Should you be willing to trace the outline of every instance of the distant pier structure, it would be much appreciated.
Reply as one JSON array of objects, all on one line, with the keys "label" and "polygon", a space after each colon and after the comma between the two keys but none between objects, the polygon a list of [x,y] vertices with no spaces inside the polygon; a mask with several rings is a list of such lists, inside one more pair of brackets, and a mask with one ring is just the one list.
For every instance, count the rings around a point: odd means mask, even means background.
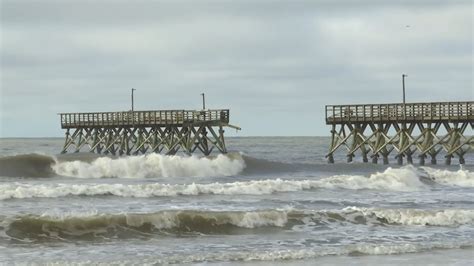
[{"label": "distant pier structure", "polygon": [[446,164],[451,164],[452,158],[457,158],[460,164],[465,164],[465,154],[474,148],[474,101],[465,102],[448,102],[376,104],[336,105],[326,105],[326,124],[332,127],[331,133],[332,137],[328,154],[326,156],[329,163],[334,163],[334,153],[341,147],[347,150],[347,161],[351,162],[356,153],[360,153],[364,162],[369,162],[369,156],[373,163],[377,163],[380,157],[385,165],[389,163],[389,155],[393,152],[399,164],[403,164],[404,157],[408,163],[413,163],[413,158],[417,156],[421,165],[425,165],[425,160],[429,159],[433,165],[437,163],[437,154],[444,154]]},{"label": "distant pier structure", "polygon": [[61,127],[66,130],[65,137],[65,142],[62,153],[70,151],[78,152],[82,149],[86,149],[91,152],[118,155],[142,154],[148,152],[153,152],[173,155],[180,151],[190,154],[197,150],[208,156],[215,148],[222,153],[227,153],[224,136],[224,127],[239,128],[229,124],[229,110],[166,110],[144,111],[106,112],[82,113],[60,113]]}]

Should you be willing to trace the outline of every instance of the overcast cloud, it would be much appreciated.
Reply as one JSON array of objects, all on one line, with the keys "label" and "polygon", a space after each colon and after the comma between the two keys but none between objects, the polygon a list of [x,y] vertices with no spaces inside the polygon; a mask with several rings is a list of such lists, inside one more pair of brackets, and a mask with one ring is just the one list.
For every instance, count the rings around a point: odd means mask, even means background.
[{"label": "overcast cloud", "polygon": [[231,122],[244,128],[239,136],[272,135],[329,135],[329,130],[324,121],[324,104],[401,102],[401,73],[407,73],[407,102],[474,100],[473,73],[473,1],[187,1],[1,1],[1,18],[0,137],[27,137],[62,136],[57,112],[117,111],[130,109],[130,88],[136,88],[135,109],[195,109],[201,107],[200,92],[206,92],[207,108],[231,108]]}]

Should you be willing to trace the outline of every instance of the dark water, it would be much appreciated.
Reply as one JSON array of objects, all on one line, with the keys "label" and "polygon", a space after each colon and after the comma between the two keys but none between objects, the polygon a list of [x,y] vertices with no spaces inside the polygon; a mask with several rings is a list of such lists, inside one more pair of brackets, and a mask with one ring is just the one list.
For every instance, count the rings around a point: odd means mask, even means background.
[{"label": "dark water", "polygon": [[24,263],[55,264],[133,264],[146,265],[176,263],[252,264],[267,265],[281,264],[302,265],[327,264],[345,265],[350,264],[398,264],[468,265],[474,258],[474,171],[472,154],[467,156],[467,166],[389,166],[357,163],[345,164],[341,153],[335,160],[341,163],[327,165],[324,156],[330,139],[324,138],[228,138],[227,146],[233,151],[226,155],[214,155],[208,158],[151,154],[127,157],[102,157],[88,153],[57,155],[63,139],[0,139],[0,264]]}]

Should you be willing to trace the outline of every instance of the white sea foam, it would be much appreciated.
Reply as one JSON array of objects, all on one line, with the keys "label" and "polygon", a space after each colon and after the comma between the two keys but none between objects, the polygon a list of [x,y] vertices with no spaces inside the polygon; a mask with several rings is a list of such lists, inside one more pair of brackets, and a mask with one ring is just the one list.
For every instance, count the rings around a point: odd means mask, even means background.
[{"label": "white sea foam", "polygon": [[[189,195],[209,194],[232,195],[245,194],[258,195],[269,194],[277,192],[289,192],[320,188],[367,189],[373,189],[397,191],[407,191],[418,190],[427,187],[423,183],[419,181],[416,171],[411,168],[406,168],[396,169],[388,168],[385,172],[373,174],[368,177],[347,175],[341,176],[334,176],[317,180],[289,180],[275,179],[257,180],[227,183],[191,184],[179,184],[175,185],[155,183],[151,184],[130,185],[124,184],[40,184],[18,183],[0,184],[0,199],[18,198],[51,197],[108,195],[127,197],[143,197],[166,196]],[[229,168],[237,170],[237,166]],[[79,177],[84,175],[76,173]],[[230,159],[222,159],[226,161]]]},{"label": "white sea foam", "polygon": [[135,227],[139,227],[147,223],[152,224],[155,228],[160,229],[166,229],[174,227],[180,224],[177,217],[176,212],[170,212],[164,211],[159,213],[153,214],[144,215],[134,214],[125,214],[126,220],[127,225]]},{"label": "white sea foam", "polygon": [[[219,182],[204,184],[193,183],[189,184],[163,184],[159,183],[145,184],[96,184],[92,183],[84,184],[48,184],[14,183],[0,184],[0,200],[15,198],[82,196],[109,195],[124,197],[145,197],[214,194],[225,195],[261,195],[279,192],[290,192],[321,188],[332,189],[338,188],[347,189],[370,189],[396,191],[415,191],[429,189],[430,186],[420,181],[418,170],[411,166],[400,168],[388,168],[383,172],[379,172],[372,174],[367,177],[358,175],[340,175],[314,180],[290,180],[276,179],[256,180],[226,183]],[[194,158],[190,160],[198,160],[201,165],[210,166],[207,170],[200,170],[196,168],[194,174],[214,170],[214,174],[227,172],[227,174],[240,171],[245,165],[240,159],[231,159],[224,157],[213,159],[200,159]],[[450,184],[461,184],[468,185],[473,174],[462,169],[457,172],[431,169],[429,175],[438,176],[434,181]],[[145,176],[158,173],[163,174],[160,170],[154,172],[145,166],[145,169],[138,170],[136,174],[142,172],[137,176]],[[210,165],[218,163],[214,160],[222,160],[226,166],[214,168]],[[92,163],[83,168],[79,167],[74,169],[86,169],[93,172],[89,167],[93,167]],[[181,164],[181,169],[185,168],[190,171],[185,162]],[[88,174],[74,173],[78,176],[88,176]],[[102,172],[101,176],[110,176]],[[115,170],[117,174],[122,170]]]},{"label": "white sea foam", "polygon": [[213,158],[190,156],[186,157],[180,156],[167,156],[154,153],[145,155],[125,157],[114,159],[106,157],[98,158],[91,162],[75,161],[58,162],[52,166],[56,173],[63,176],[87,178],[117,177],[134,178],[165,177],[179,177],[186,176],[195,177],[218,176],[229,176],[239,174],[245,167],[245,163],[240,154],[219,155]]},{"label": "white sea foam", "polygon": [[253,228],[257,227],[268,226],[268,225],[281,227],[285,225],[288,220],[288,216],[287,218],[288,213],[284,211],[261,211],[257,212],[246,212],[242,215],[234,216],[232,220],[232,224],[234,224],[240,227],[247,228]]},{"label": "white sea foam", "polygon": [[452,185],[464,187],[474,187],[474,173],[467,170],[462,169],[462,168],[457,171],[451,171],[443,169],[435,169],[427,167],[420,167],[427,172],[427,173],[435,182],[446,185]]},{"label": "white sea foam", "polygon": [[77,210],[65,211],[58,209],[51,209],[43,212],[40,216],[41,217],[56,220],[58,221],[73,218],[87,218],[96,216],[100,215],[98,211],[96,209],[82,210]]},{"label": "white sea foam", "polygon": [[374,217],[386,220],[389,223],[407,225],[422,225],[445,226],[455,226],[465,224],[470,224],[474,223],[474,210],[458,209],[434,210],[408,209],[382,209],[372,208],[348,207],[343,210],[345,214],[356,212],[361,214],[366,217]]},{"label": "white sea foam", "polygon": [[401,168],[388,168],[383,172],[378,172],[367,177],[358,175],[342,175],[334,176],[320,180],[320,184],[322,187],[329,188],[362,189],[373,189],[399,191],[414,191],[426,188],[426,185],[420,181],[418,171],[412,166],[406,166]]},{"label": "white sea foam", "polygon": [[[339,247],[324,247],[310,248],[312,247],[294,249],[282,248],[275,248],[272,250],[262,250],[254,251],[250,250],[242,251],[218,251],[211,253],[204,253],[196,252],[191,255],[185,254],[181,254],[166,256],[146,257],[140,259],[140,263],[145,265],[168,264],[187,264],[221,262],[253,262],[262,261],[273,262],[273,264],[278,264],[282,262],[285,264],[301,264],[305,265],[310,264],[310,260],[301,263],[293,262],[291,260],[307,260],[326,256],[357,255],[387,255],[413,253],[423,252],[435,249],[459,249],[460,247],[472,245],[472,242],[465,243],[448,244],[442,243],[418,244],[368,244],[346,245]],[[137,259],[131,260],[122,260],[110,262],[111,264],[126,265],[136,263]],[[389,263],[390,265],[400,263],[401,259],[397,257]],[[81,265],[95,265],[93,261],[85,261],[78,264]],[[386,256],[374,261],[374,263],[387,262]],[[52,265],[60,265],[67,264],[66,260]],[[333,260],[337,265],[338,260],[336,259],[325,261],[331,263]],[[342,264],[349,262],[351,259],[344,259]],[[368,261],[366,259],[361,262]],[[450,260],[445,261],[450,263]]]},{"label": "white sea foam", "polygon": [[38,184],[20,183],[0,184],[0,199],[21,198],[48,197],[82,196],[111,195],[123,197],[144,197],[167,196],[188,195],[211,194],[229,195],[248,194],[256,195],[269,194],[276,192],[298,191],[318,187],[318,181],[305,180],[301,181],[274,179],[276,180],[263,180],[239,182],[227,183],[193,184],[179,184],[175,185],[154,183],[155,184],[141,184],[137,185],[117,184]]}]

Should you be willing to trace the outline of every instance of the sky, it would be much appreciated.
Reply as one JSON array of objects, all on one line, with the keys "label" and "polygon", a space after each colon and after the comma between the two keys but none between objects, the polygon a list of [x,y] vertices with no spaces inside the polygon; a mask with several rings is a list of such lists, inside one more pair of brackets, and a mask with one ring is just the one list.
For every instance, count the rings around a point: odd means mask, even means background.
[{"label": "sky", "polygon": [[373,0],[351,1],[324,0],[320,1],[224,1],[156,1],[22,0],[0,0],[0,52],[1,60],[0,83],[0,137],[59,137],[63,135],[57,113],[66,112],[125,111],[130,109],[130,88],[135,88],[135,110],[176,109],[201,109],[201,93],[206,93],[206,107],[212,109],[230,109],[231,124],[241,126],[243,131],[227,130],[226,134],[232,136],[322,136],[330,134],[330,128],[325,123],[324,105],[360,103],[394,103],[402,101],[402,74],[406,74],[406,102],[453,101],[474,101],[473,70],[473,4],[472,0],[380,1]]}]

